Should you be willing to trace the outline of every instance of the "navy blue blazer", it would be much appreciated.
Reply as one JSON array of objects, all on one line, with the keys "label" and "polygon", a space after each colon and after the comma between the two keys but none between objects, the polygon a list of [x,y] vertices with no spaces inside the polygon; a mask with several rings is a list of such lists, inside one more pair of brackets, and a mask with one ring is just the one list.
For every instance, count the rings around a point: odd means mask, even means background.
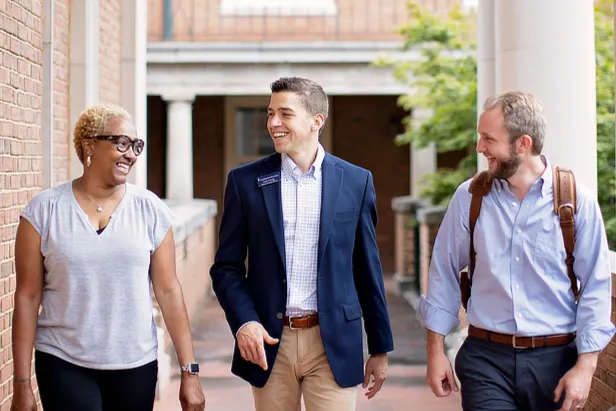
[{"label": "navy blue blazer", "polygon": [[[393,340],[387,308],[381,266],[375,233],[377,218],[373,180],[370,172],[326,153],[322,166],[322,199],[318,254],[317,289],[317,300],[321,334],[325,352],[335,379],[341,387],[355,386],[363,382],[364,370],[362,327],[362,315],[370,354],[385,353],[393,350]],[[213,288],[234,336],[242,325],[249,321],[259,321],[272,338],[280,338],[282,334],[287,292],[280,177],[281,155],[276,153],[255,162],[235,168],[229,173],[224,198],[224,206],[220,225],[219,244],[210,272]],[[267,371],[241,358],[236,341],[231,371],[256,387],[264,387],[274,364],[279,345],[265,345],[268,367]],[[258,178],[278,175],[263,184],[258,184]]]}]

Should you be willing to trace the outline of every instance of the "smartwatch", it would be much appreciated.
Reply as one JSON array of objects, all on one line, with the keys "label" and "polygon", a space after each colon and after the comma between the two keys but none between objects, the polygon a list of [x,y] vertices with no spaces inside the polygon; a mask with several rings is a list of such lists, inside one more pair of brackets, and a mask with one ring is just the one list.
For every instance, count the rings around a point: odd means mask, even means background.
[{"label": "smartwatch", "polygon": [[181,369],[181,373],[188,373],[192,375],[198,375],[199,373],[199,364],[195,362],[191,362],[185,366],[181,366],[180,369]]}]

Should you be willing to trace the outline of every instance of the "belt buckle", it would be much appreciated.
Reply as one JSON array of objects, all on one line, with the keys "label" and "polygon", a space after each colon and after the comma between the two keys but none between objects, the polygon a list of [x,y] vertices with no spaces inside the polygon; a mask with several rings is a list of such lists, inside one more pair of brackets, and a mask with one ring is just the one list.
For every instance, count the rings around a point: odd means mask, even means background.
[{"label": "belt buckle", "polygon": [[512,344],[513,348],[520,349],[536,348],[535,347],[535,341],[534,337],[530,337],[531,339],[531,347],[527,347],[519,346],[516,345],[516,335],[512,335]]},{"label": "belt buckle", "polygon": [[300,328],[295,328],[293,325],[293,319],[295,318],[299,318],[304,317],[301,315],[296,315],[292,316],[289,316],[289,329],[292,330],[296,330]]}]

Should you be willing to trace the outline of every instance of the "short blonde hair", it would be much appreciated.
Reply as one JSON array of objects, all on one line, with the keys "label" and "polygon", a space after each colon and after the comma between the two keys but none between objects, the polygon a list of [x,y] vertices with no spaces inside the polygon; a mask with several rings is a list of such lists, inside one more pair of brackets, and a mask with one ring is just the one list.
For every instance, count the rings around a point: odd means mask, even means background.
[{"label": "short blonde hair", "polygon": [[98,104],[90,107],[81,113],[74,127],[74,148],[79,159],[83,164],[84,160],[84,154],[82,144],[84,140],[90,140],[97,136],[109,134],[110,123],[113,119],[120,118],[132,122],[132,117],[124,108],[110,104]]}]

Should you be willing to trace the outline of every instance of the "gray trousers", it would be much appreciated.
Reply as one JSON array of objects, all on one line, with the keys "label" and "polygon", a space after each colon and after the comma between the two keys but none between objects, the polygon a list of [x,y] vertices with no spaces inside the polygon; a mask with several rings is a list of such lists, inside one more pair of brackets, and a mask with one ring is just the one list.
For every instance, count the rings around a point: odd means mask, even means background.
[{"label": "gray trousers", "polygon": [[464,411],[550,411],[559,409],[565,397],[564,391],[558,403],[554,403],[554,391],[563,375],[574,366],[577,359],[577,349],[574,342],[566,345],[542,348],[516,349],[509,346],[468,337],[460,348],[455,360],[455,370],[461,384],[462,407]]}]

